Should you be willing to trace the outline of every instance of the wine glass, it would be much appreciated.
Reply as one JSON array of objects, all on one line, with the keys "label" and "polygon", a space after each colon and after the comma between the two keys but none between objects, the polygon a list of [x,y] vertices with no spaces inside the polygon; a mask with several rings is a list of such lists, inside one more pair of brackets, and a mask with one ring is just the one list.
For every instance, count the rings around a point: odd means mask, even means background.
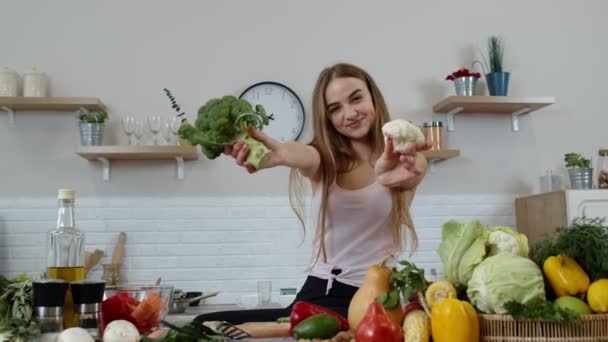
[{"label": "wine glass", "polygon": [[171,142],[176,145],[177,145],[177,135],[179,128],[181,125],[180,119],[176,116],[172,116],[167,119],[166,126],[168,132],[172,137]]},{"label": "wine glass", "polygon": [[144,124],[142,121],[138,120],[135,123],[134,130],[134,134],[136,139],[135,141],[135,145],[140,145],[140,141],[144,134],[145,128],[144,129]]},{"label": "wine glass", "polygon": [[123,129],[125,132],[127,136],[128,140],[128,146],[133,145],[132,136],[135,130],[135,118],[131,116],[126,116],[122,118],[122,123]]},{"label": "wine glass", "polygon": [[154,145],[159,145],[159,142],[158,135],[161,129],[161,120],[160,116],[154,115],[148,117],[148,125],[150,130],[154,135]]}]

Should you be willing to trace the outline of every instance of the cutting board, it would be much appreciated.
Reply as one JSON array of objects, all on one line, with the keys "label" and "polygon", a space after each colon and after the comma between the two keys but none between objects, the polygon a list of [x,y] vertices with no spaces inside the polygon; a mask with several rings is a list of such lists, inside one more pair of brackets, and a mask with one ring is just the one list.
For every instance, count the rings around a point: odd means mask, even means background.
[{"label": "cutting board", "polygon": [[[245,331],[250,334],[254,338],[266,338],[285,337],[289,337],[289,333],[290,323],[262,322],[250,322],[241,324],[235,326],[240,329]],[[204,324],[214,329],[220,322],[205,322]]]},{"label": "cutting board", "polygon": [[250,322],[248,323],[244,323],[237,326],[241,329],[249,333],[255,338],[283,337],[289,337],[289,333],[290,323],[263,322]]}]

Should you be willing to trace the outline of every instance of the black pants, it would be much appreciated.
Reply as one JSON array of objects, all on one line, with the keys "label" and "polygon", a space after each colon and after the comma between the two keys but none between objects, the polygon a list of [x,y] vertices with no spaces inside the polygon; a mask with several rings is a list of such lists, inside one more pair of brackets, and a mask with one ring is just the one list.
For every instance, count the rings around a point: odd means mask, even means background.
[{"label": "black pants", "polygon": [[292,306],[295,302],[304,301],[324,307],[333,310],[342,315],[346,318],[350,302],[358,288],[335,281],[333,281],[332,287],[327,295],[326,293],[327,281],[313,276],[308,276],[301,290],[296,296],[295,301],[286,308],[274,309],[264,309],[242,310],[218,312],[203,314],[198,316],[194,319],[196,322],[215,321],[226,321],[235,324],[239,324],[247,322],[270,322],[275,321],[281,317],[290,316]]}]

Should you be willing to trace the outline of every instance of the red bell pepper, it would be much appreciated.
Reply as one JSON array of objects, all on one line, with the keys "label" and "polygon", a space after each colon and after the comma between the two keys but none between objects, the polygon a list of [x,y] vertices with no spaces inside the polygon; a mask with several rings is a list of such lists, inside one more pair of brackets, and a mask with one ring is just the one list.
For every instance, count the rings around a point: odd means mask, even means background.
[{"label": "red bell pepper", "polygon": [[358,342],[403,342],[404,338],[402,328],[393,322],[388,316],[381,303],[373,302],[368,308],[366,314],[356,330],[355,339]]},{"label": "red bell pepper", "polygon": [[332,310],[310,303],[302,301],[299,301],[294,304],[290,316],[290,335],[293,336],[293,330],[296,325],[305,319],[312,316],[319,314],[328,314],[333,316],[337,318],[340,323],[341,329],[342,331],[349,330],[349,325],[347,320],[343,316]]}]

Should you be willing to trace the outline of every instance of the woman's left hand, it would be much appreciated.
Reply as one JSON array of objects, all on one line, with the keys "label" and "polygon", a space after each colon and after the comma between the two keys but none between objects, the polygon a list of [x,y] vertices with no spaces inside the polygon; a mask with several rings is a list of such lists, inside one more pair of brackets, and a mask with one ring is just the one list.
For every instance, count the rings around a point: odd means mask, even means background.
[{"label": "woman's left hand", "polygon": [[417,185],[420,180],[422,175],[426,172],[426,159],[417,157],[416,152],[429,149],[433,144],[427,141],[424,146],[417,146],[413,144],[407,144],[405,152],[395,152],[392,138],[388,138],[385,146],[385,150],[375,164],[375,173],[379,183],[388,187],[400,187],[409,188]]}]

